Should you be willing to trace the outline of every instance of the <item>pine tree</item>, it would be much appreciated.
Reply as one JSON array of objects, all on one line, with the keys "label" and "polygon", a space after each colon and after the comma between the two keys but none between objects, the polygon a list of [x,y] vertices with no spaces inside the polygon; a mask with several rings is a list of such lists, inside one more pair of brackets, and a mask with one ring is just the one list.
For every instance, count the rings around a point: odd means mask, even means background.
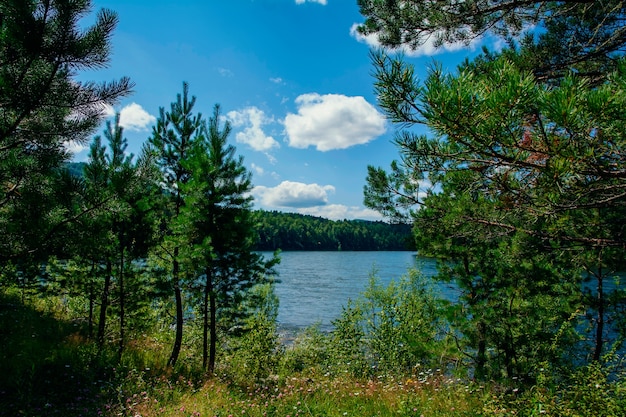
[{"label": "pine tree", "polygon": [[227,122],[221,129],[219,106],[215,106],[213,115],[204,130],[204,140],[195,143],[186,166],[192,174],[190,181],[184,185],[183,189],[188,197],[181,214],[181,221],[190,226],[191,241],[194,245],[194,256],[200,276],[204,279],[202,295],[203,339],[203,366],[210,374],[214,372],[217,341],[217,316],[219,311],[223,316],[221,320],[230,319],[235,325],[242,322],[236,313],[240,311],[240,304],[253,286],[265,282],[276,259],[265,261],[262,255],[253,252],[256,236],[254,218],[251,211],[251,176],[244,166],[242,157],[235,158],[235,148],[227,143],[231,128]]},{"label": "pine tree", "polygon": [[[419,0],[357,0],[361,12],[366,18],[366,22],[357,29],[365,35],[376,35],[384,47],[405,47],[416,49],[428,42],[434,41],[435,46],[454,43],[468,44],[487,35],[496,35],[512,45],[519,38],[525,51],[518,62],[544,80],[565,75],[574,68],[578,74],[593,78],[600,77],[615,66],[614,54],[623,52],[626,45],[626,28],[623,23],[626,16],[626,9],[622,2],[617,0],[598,1],[572,0],[558,2],[505,0],[496,2],[489,0],[442,0],[435,2],[426,2]],[[538,27],[545,29],[532,33],[527,31]]]},{"label": "pine tree", "polygon": [[166,259],[171,271],[169,278],[174,295],[176,312],[176,325],[175,338],[168,365],[174,366],[177,362],[182,344],[184,315],[183,310],[183,291],[182,287],[183,275],[187,271],[181,271],[181,247],[187,244],[184,227],[177,227],[182,210],[186,203],[186,196],[183,191],[183,186],[191,179],[192,174],[186,164],[189,155],[196,143],[202,140],[203,119],[200,113],[194,115],[193,110],[196,100],[195,96],[189,98],[189,87],[187,83],[183,83],[183,93],[177,95],[177,101],[172,103],[168,112],[161,108],[159,117],[149,142],[156,153],[156,160],[163,178],[162,186],[167,202],[163,211],[162,240],[160,244],[162,258]]},{"label": "pine tree", "polygon": [[[623,90],[626,62],[618,57],[624,44],[623,8],[613,2],[531,2],[521,3],[461,2],[441,11],[424,2],[404,2],[406,7],[394,8],[399,2],[387,2],[391,16],[387,22],[379,8],[364,29],[397,35],[399,26],[416,32],[389,39],[390,44],[419,39],[427,32],[442,31],[442,41],[459,39],[457,16],[478,17],[486,29],[493,26],[508,34],[516,29],[508,18],[525,20],[524,12],[533,12],[547,30],[498,53],[486,52],[473,61],[463,63],[456,74],[446,74],[436,65],[422,84],[415,78],[412,65],[381,52],[373,54],[380,103],[393,121],[409,126],[425,124],[431,133],[428,137],[404,129],[396,138],[403,162],[393,162],[391,173],[370,166],[365,191],[366,204],[391,216],[408,216],[414,219],[418,249],[446,261],[440,271],[441,279],[453,279],[464,291],[471,328],[461,330],[476,353],[475,364],[478,370],[503,367],[509,377],[523,369],[522,363],[533,364],[529,341],[536,342],[536,352],[548,347],[545,335],[556,334],[559,327],[542,327],[551,321],[568,327],[567,317],[577,305],[581,310],[590,305],[580,294],[581,272],[586,270],[598,280],[595,300],[596,330],[592,359],[600,359],[609,298],[604,293],[602,282],[623,266],[625,241],[620,220],[624,213],[626,188],[623,117],[618,116],[626,96]],[[490,4],[504,14],[482,14]],[[522,299],[534,301],[534,308],[526,312]],[[509,308],[492,309],[508,298]],[[490,343],[498,357],[486,357]],[[451,27],[441,23],[450,12]],[[533,325],[520,326],[522,316]],[[439,12],[440,20],[425,22]],[[431,183],[429,190],[419,190],[419,186]],[[619,304],[619,291],[610,297]]]},{"label": "pine tree", "polygon": [[[153,226],[149,211],[149,206],[145,203],[151,196],[151,184],[156,180],[150,169],[150,153],[145,147],[136,162],[133,154],[126,154],[127,140],[124,136],[118,113],[113,123],[107,122],[104,135],[108,143],[108,148],[101,144],[101,136],[96,136],[92,143],[88,163],[85,168],[85,179],[86,183],[85,206],[95,208],[89,218],[81,220],[77,226],[90,230],[90,234],[78,242],[75,257],[85,257],[90,262],[105,266],[103,287],[101,294],[99,324],[97,338],[99,346],[103,346],[107,314],[113,283],[117,288],[117,302],[120,330],[118,352],[120,358],[124,348],[127,307],[126,297],[129,292],[126,287],[128,272],[134,270],[131,266],[133,260],[145,258],[153,236]],[[135,305],[146,289],[142,287],[141,291],[136,289],[133,298]]]},{"label": "pine tree", "polygon": [[[100,68],[107,65],[110,53],[110,39],[117,22],[117,14],[107,9],[97,13],[95,24],[84,29],[80,27],[80,18],[91,10],[90,0],[7,0],[0,3],[0,134],[0,228],[2,235],[0,258],[5,261],[29,254],[44,259],[50,249],[46,247],[61,224],[68,222],[68,218],[51,216],[50,212],[55,210],[55,173],[69,156],[64,144],[70,141],[83,142],[102,120],[106,105],[114,104],[118,99],[130,93],[132,84],[127,77],[114,82],[100,84],[78,81],[75,75],[86,69]],[[38,234],[37,239],[28,239],[19,216],[32,212],[32,232]],[[47,226],[41,224],[42,218],[50,222]]]}]

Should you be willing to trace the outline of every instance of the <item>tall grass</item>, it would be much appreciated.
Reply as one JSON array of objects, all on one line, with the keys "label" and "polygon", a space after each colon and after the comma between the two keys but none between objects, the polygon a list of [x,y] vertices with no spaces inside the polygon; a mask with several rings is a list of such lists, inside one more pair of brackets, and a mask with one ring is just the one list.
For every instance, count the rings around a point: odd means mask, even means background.
[{"label": "tall grass", "polygon": [[[423,308],[422,300],[406,296],[403,284],[385,289],[372,284],[367,299],[355,303],[337,320],[335,332],[325,333],[315,326],[304,330],[289,344],[282,343],[274,321],[263,315],[254,316],[247,324],[249,331],[238,337],[222,336],[216,375],[208,378],[199,366],[198,331],[190,322],[179,364],[174,369],[165,367],[171,344],[171,333],[161,326],[132,336],[120,361],[115,340],[101,350],[87,337],[85,326],[67,306],[72,303],[52,297],[31,297],[24,300],[11,290],[0,294],[0,416],[130,416],[134,417],[273,416],[615,416],[626,415],[626,386],[621,363],[613,360],[613,369],[598,363],[568,371],[551,369],[548,363],[540,371],[536,385],[479,383],[455,374],[441,360],[451,353],[436,336],[437,327],[430,327],[421,317],[403,311],[407,304]],[[417,328],[428,344],[412,343],[406,334]],[[367,321],[367,314],[376,314],[378,327]],[[432,354],[439,347],[445,354],[433,359]],[[397,345],[398,339],[411,342]],[[409,287],[419,290],[414,281]]]}]

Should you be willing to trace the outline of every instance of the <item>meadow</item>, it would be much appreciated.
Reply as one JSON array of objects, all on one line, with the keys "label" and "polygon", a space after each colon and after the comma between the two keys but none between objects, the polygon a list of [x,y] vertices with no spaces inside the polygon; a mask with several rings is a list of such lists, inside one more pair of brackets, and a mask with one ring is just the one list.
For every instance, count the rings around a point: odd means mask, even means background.
[{"label": "meadow", "polygon": [[84,323],[74,317],[70,302],[52,297],[29,297],[22,299],[17,291],[5,291],[0,298],[0,345],[2,358],[0,366],[0,416],[163,416],[167,417],[306,416],[619,416],[626,410],[626,391],[622,375],[608,372],[605,367],[591,366],[576,370],[567,378],[553,379],[548,371],[533,385],[473,380],[459,370],[435,368],[417,364],[407,371],[365,365],[356,358],[354,363],[348,362],[331,335],[314,327],[303,331],[287,343],[272,331],[268,340],[263,332],[231,342],[231,348],[221,349],[215,375],[209,377],[198,367],[193,330],[185,341],[181,359],[175,368],[164,367],[172,333],[161,329],[135,336],[119,361],[113,346],[98,351],[96,344],[85,335]]}]

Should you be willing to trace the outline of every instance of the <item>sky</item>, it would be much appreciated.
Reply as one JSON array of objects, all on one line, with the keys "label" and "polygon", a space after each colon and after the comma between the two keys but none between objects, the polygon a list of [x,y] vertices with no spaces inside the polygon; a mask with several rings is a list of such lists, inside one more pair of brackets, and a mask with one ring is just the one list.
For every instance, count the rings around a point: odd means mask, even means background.
[{"label": "sky", "polygon": [[[110,110],[110,115],[119,112],[130,152],[136,155],[150,136],[160,108],[168,110],[186,81],[189,85],[189,93],[197,98],[195,110],[208,119],[219,103],[224,123],[229,122],[233,128],[229,141],[243,157],[246,168],[252,173],[254,208],[306,214],[337,220],[346,219],[380,220],[382,216],[362,205],[368,165],[387,167],[399,155],[392,141],[397,128],[388,121],[377,104],[374,88],[373,66],[369,56],[370,49],[378,47],[375,36],[364,38],[356,32],[356,26],[364,21],[355,0],[93,0],[94,12],[81,22],[88,26],[100,8],[110,9],[118,13],[119,23],[111,39],[112,51],[109,67],[79,74],[81,80],[110,81],[127,75],[135,84],[134,92]],[[422,80],[435,61],[452,71],[463,58],[476,52],[476,48],[453,45],[441,50],[426,46],[405,56],[406,60],[415,65],[416,73]],[[75,161],[88,161],[88,146],[72,144]]]}]

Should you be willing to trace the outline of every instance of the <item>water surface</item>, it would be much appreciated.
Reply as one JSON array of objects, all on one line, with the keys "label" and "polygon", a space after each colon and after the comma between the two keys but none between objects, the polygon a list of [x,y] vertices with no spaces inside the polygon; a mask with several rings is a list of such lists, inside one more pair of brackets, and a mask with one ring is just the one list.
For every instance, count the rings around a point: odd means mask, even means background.
[{"label": "water surface", "polygon": [[[398,279],[407,273],[409,268],[418,268],[426,276],[432,276],[436,273],[434,260],[417,257],[415,252],[397,251],[360,252],[338,251],[304,251],[300,252],[281,252],[281,262],[277,268],[280,282],[276,286],[276,292],[280,300],[278,320],[281,327],[290,328],[302,328],[318,323],[325,329],[331,328],[331,321],[338,317],[349,299],[355,299],[367,286],[370,277],[374,272],[383,283]],[[268,252],[264,252],[266,258],[272,255]]]}]

